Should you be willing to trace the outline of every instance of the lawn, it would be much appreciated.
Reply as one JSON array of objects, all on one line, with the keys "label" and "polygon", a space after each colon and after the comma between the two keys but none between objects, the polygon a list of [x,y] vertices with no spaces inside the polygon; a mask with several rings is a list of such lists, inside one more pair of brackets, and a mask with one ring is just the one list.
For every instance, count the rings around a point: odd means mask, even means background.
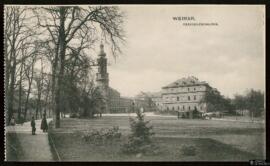
[{"label": "lawn", "polygon": [[[207,160],[214,161],[247,161],[250,159],[255,159],[264,158],[264,149],[265,145],[264,136],[264,125],[257,123],[231,122],[208,120],[181,120],[171,117],[146,117],[146,120],[150,120],[150,124],[153,125],[155,134],[154,140],[155,144],[159,146],[160,151],[157,155],[140,156],[123,154],[120,150],[121,144],[127,140],[127,136],[130,132],[128,117],[105,117],[94,119],[73,119],[67,118],[61,120],[61,128],[57,129],[51,129],[50,134],[54,141],[57,150],[60,156],[63,161],[203,161]],[[83,133],[93,129],[99,129],[112,127],[113,126],[119,126],[120,132],[124,135],[120,141],[100,146],[85,142],[82,138]],[[191,156],[183,154],[182,146],[191,146],[195,147],[195,155]]]}]

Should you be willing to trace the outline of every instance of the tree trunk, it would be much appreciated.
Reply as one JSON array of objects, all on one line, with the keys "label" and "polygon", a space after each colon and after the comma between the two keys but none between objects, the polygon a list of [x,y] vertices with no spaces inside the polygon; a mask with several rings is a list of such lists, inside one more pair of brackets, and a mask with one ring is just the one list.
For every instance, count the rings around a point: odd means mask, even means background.
[{"label": "tree trunk", "polygon": [[24,114],[24,122],[26,120],[27,116],[28,107],[29,97],[31,92],[31,88],[33,79],[34,67],[35,62],[33,60],[31,68],[31,75],[29,79],[28,77],[29,81],[29,82],[27,94],[25,105]]},{"label": "tree trunk", "polygon": [[59,38],[59,47],[60,55],[59,53],[60,59],[60,67],[57,79],[56,91],[55,98],[55,117],[55,128],[59,128],[60,126],[60,119],[61,105],[60,103],[61,99],[61,95],[60,93],[63,87],[62,83],[64,72],[64,64],[66,47],[66,43],[65,28],[65,16],[66,10],[64,7],[60,7],[60,19]]},{"label": "tree trunk", "polygon": [[17,29],[18,21],[19,21],[16,17],[17,12],[13,12],[13,30],[11,47],[10,52],[10,62],[13,58],[13,62],[11,68],[10,73],[9,73],[11,78],[9,87],[8,92],[8,125],[10,121],[10,120],[13,115],[13,108],[14,90],[15,79],[16,67],[16,54],[15,45],[17,38],[17,34],[15,34],[16,30],[19,30]]},{"label": "tree trunk", "polygon": [[14,92],[15,77],[16,65],[16,60],[14,60],[11,70],[11,80],[9,88],[8,105],[8,125],[9,123],[11,118],[13,114],[13,108]]},{"label": "tree trunk", "polygon": [[19,123],[21,123],[21,107],[22,103],[21,105],[22,101],[21,103],[22,93],[22,76],[23,66],[21,66],[20,73],[19,89],[19,104],[18,111],[18,115],[17,120],[18,118]]},{"label": "tree trunk", "polygon": [[[4,51],[5,55],[5,113],[7,113],[9,109],[8,104],[9,92],[9,88],[8,90],[9,86],[10,72],[10,59],[8,57],[8,53],[7,51],[8,47],[7,40],[7,36],[6,34],[5,41],[5,53]],[[8,118],[6,120],[8,123]],[[8,117],[8,115],[5,116]]]},{"label": "tree trunk", "polygon": [[36,118],[37,120],[38,118],[38,108],[36,108],[36,113],[35,111],[36,115],[35,114]]},{"label": "tree trunk", "polygon": [[[49,103],[48,102],[49,90],[46,92],[45,102],[48,108]],[[45,108],[44,113],[47,114],[47,108]]]}]

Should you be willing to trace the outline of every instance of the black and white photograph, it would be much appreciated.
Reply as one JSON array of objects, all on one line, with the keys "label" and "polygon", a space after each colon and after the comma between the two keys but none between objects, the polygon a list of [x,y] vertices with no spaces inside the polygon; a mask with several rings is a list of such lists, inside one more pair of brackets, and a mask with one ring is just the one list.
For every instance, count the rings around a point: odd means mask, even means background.
[{"label": "black and white photograph", "polygon": [[265,5],[142,5],[94,5],[4,5],[3,57],[4,61],[4,105],[5,161],[18,162],[109,162],[135,162],[154,161],[165,162],[228,161],[253,162],[266,160],[266,81],[265,42],[266,20]]}]

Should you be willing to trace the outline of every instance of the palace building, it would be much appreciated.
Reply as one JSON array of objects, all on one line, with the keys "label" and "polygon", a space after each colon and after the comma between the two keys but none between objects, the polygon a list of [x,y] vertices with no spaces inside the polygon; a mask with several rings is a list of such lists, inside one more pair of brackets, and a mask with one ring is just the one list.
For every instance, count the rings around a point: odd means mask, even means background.
[{"label": "palace building", "polygon": [[200,101],[204,96],[207,90],[211,88],[207,83],[203,81],[199,81],[196,77],[192,76],[189,77],[180,79],[166,86],[162,87],[162,110],[184,112],[189,112],[196,109],[200,112],[207,112],[207,107],[205,103],[200,103]]}]

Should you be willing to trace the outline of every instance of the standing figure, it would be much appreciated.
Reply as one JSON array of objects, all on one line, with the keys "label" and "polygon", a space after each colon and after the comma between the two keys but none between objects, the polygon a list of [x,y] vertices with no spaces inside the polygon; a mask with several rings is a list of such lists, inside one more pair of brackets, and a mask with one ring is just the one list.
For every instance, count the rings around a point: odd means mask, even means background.
[{"label": "standing figure", "polygon": [[35,127],[35,120],[33,115],[32,118],[31,123],[32,131],[32,135],[35,135],[36,128]]},{"label": "standing figure", "polygon": [[43,132],[47,132],[48,130],[48,126],[46,118],[46,114],[43,114],[43,117],[41,123],[41,130],[43,130]]},{"label": "standing figure", "polygon": [[15,119],[13,115],[10,121],[10,124],[13,126],[15,126]]}]

